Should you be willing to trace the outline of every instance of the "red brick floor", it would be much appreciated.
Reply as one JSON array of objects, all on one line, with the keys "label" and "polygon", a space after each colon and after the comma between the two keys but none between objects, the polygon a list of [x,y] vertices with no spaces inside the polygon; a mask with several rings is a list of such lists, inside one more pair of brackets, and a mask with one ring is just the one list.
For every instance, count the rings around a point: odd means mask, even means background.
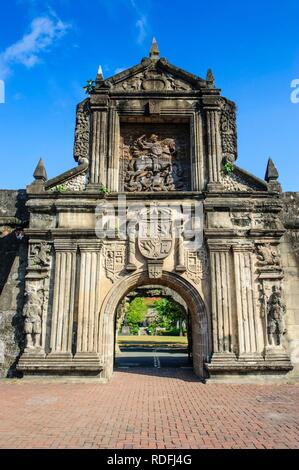
[{"label": "red brick floor", "polygon": [[189,370],[152,370],[117,371],[111,382],[105,385],[97,383],[53,383],[4,382],[0,383],[0,448],[106,448],[111,449],[162,448],[299,448],[299,385],[255,385],[201,384]]}]

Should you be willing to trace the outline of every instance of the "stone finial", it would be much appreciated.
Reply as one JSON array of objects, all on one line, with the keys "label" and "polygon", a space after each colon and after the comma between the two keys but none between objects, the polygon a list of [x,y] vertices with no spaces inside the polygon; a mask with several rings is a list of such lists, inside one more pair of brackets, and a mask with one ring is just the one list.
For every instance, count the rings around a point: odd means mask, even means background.
[{"label": "stone finial", "polygon": [[265,177],[266,182],[267,181],[269,189],[275,191],[281,192],[281,186],[279,182],[278,181],[279,174],[271,158],[269,158],[268,161]]},{"label": "stone finial", "polygon": [[271,158],[269,158],[268,161],[265,177],[265,179],[267,182],[276,181],[278,180],[279,174]]},{"label": "stone finial", "polygon": [[208,85],[214,87],[215,85],[215,79],[211,69],[209,68],[207,72],[206,79],[206,81]]},{"label": "stone finial", "polygon": [[47,174],[45,169],[43,160],[41,159],[40,159],[37,165],[33,175],[36,182],[43,182],[47,181]]},{"label": "stone finial", "polygon": [[100,64],[98,68],[97,79],[100,80],[104,80],[103,74],[102,67]]},{"label": "stone finial", "polygon": [[155,37],[154,37],[152,41],[151,47],[150,50],[150,55],[149,55],[151,60],[158,60],[160,57],[160,55],[157,43]]}]

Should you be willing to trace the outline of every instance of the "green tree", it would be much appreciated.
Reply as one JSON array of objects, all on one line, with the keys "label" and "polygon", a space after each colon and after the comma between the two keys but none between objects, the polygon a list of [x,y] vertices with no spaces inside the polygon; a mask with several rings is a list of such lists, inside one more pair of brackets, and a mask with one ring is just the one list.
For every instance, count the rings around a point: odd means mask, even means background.
[{"label": "green tree", "polygon": [[131,301],[128,307],[127,312],[127,324],[131,327],[135,326],[133,325],[138,325],[144,321],[148,308],[145,303],[143,298],[141,297],[137,297]]},{"label": "green tree", "polygon": [[183,320],[186,320],[186,316],[184,308],[178,303],[165,298],[157,300],[154,304],[154,308],[155,307],[158,313],[158,317],[157,321],[159,326],[165,328],[168,330],[174,329],[177,327],[177,323],[179,323],[179,331],[181,336],[183,333],[182,324]]}]

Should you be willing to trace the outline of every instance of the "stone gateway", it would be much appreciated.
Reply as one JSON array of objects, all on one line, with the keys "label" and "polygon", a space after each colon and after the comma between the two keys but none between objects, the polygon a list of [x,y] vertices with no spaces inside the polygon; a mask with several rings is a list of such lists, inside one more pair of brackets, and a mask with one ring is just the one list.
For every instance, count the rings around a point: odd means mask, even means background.
[{"label": "stone gateway", "polygon": [[154,40],[148,57],[139,64],[104,80],[100,69],[88,98],[77,106],[74,153],[78,166],[52,179],[47,179],[43,161],[39,162],[34,174],[34,180],[25,191],[1,191],[0,226],[1,230],[0,311],[0,364],[2,376],[69,376],[96,377],[106,382],[113,375],[116,312],[121,302],[132,290],[148,285],[163,286],[177,293],[187,305],[191,325],[193,366],[195,374],[206,379],[271,378],[295,378],[299,371],[299,295],[298,256],[299,198],[296,193],[282,193],[274,163],[269,159],[264,181],[237,166],[236,104],[222,96],[211,71],[202,79],[171,64],[161,56]]}]

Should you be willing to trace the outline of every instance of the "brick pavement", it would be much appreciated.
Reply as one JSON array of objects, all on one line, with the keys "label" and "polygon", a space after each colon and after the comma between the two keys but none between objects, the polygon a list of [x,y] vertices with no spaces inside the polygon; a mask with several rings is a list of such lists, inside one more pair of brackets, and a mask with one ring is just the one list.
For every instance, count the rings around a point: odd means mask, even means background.
[{"label": "brick pavement", "polygon": [[0,448],[106,448],[110,449],[165,448],[299,448],[299,385],[203,384],[197,381],[192,372],[187,370],[137,369],[116,372],[111,382],[105,385],[97,383],[70,383],[46,382],[32,383],[17,381],[0,383]]}]

